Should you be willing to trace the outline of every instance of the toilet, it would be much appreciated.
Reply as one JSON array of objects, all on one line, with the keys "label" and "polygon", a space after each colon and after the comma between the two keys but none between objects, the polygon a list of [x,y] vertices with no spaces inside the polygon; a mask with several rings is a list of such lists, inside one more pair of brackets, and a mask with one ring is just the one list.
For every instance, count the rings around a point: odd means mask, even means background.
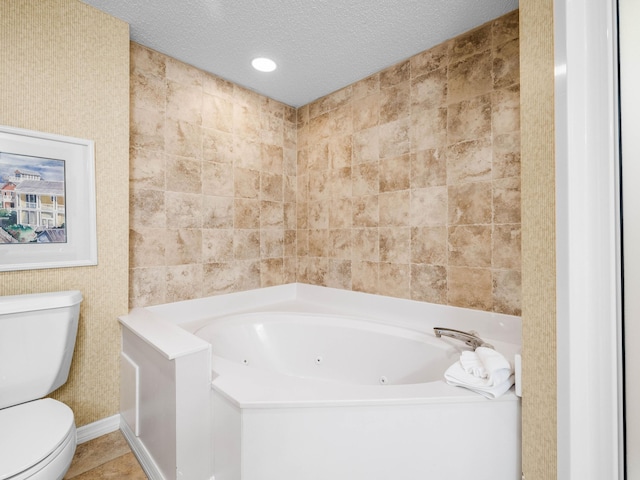
[{"label": "toilet", "polygon": [[66,404],[50,398],[42,398],[64,384],[67,380],[75,343],[82,295],[79,291],[58,292],[0,297],[0,480],[62,480],[70,465],[76,448],[76,430],[73,412]]}]

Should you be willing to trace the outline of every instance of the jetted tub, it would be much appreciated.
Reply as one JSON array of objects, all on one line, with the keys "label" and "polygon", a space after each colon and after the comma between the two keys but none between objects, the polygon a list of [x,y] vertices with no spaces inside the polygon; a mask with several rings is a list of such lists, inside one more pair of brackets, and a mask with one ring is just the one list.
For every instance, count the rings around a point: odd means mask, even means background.
[{"label": "jetted tub", "polygon": [[[511,360],[519,350],[519,318],[304,285],[293,285],[159,306],[136,311],[120,319],[123,324],[123,354],[127,359],[122,378],[138,375],[137,388],[123,386],[123,391],[140,390],[142,376],[147,376],[148,400],[165,388],[157,385],[171,371],[199,378],[196,397],[205,396],[201,383],[207,368],[210,373],[206,401],[194,398],[194,391],[181,391],[178,373],[172,378],[177,404],[189,412],[175,410],[170,420],[177,423],[169,432],[178,440],[159,450],[157,431],[146,440],[140,426],[144,414],[138,393],[138,412],[123,414],[123,429],[150,478],[176,478],[228,480],[312,480],[463,479],[512,480],[520,476],[520,401],[512,391],[493,401],[462,388],[449,386],[443,380],[443,373],[467,347],[463,343],[433,336],[433,325],[469,330],[470,325]],[[147,346],[165,353],[177,364],[157,376],[147,359]],[[172,354],[167,347],[173,335],[180,345]],[[174,465],[160,466],[175,449]],[[197,368],[193,371],[177,366],[182,360]],[[161,326],[166,332],[149,334],[149,328]],[[194,462],[202,464],[199,470],[193,468]]]}]

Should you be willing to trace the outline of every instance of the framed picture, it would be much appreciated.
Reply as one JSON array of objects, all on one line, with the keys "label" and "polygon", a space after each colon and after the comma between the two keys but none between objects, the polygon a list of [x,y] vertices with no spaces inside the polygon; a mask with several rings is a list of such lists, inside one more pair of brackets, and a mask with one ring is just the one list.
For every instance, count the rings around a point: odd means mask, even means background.
[{"label": "framed picture", "polygon": [[86,140],[4,126],[0,127],[0,271],[84,266],[97,264],[95,175],[94,141]]}]

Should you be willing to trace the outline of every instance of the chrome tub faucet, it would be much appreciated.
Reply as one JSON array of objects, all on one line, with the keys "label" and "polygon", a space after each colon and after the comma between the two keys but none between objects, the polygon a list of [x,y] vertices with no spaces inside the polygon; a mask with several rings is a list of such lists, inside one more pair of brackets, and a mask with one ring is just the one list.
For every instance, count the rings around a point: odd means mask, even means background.
[{"label": "chrome tub faucet", "polygon": [[462,341],[467,345],[473,348],[474,350],[479,347],[494,348],[493,346],[485,342],[479,337],[477,332],[473,331],[466,332],[449,328],[435,327],[434,332],[436,337],[439,338],[443,336]]}]

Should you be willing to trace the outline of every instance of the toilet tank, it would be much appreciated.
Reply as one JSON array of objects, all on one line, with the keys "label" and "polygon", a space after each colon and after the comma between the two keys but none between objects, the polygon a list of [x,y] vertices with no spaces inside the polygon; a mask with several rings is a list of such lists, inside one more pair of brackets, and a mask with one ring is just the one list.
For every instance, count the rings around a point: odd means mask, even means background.
[{"label": "toilet tank", "polygon": [[82,296],[79,290],[47,293],[7,296],[0,296],[0,409],[43,397],[64,384],[67,380],[74,349]]}]

